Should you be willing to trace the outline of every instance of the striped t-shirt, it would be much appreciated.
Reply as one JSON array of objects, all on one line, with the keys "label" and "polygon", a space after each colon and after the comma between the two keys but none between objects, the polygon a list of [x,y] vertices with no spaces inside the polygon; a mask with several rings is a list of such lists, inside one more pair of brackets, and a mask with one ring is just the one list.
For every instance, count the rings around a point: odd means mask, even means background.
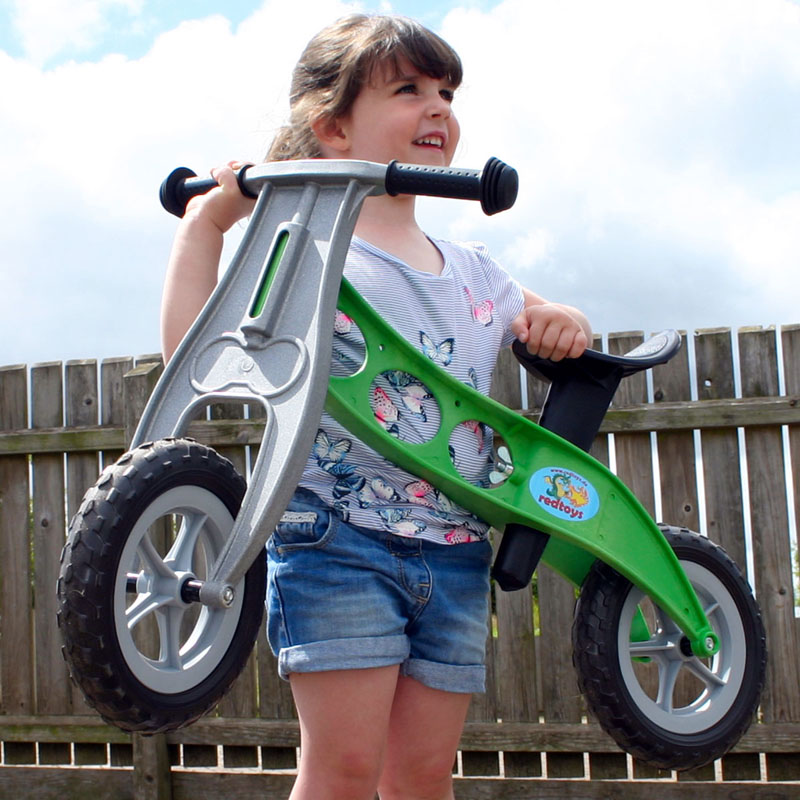
[{"label": "striped t-shirt", "polygon": [[[420,271],[355,236],[346,261],[345,276],[381,316],[388,320],[400,334],[457,379],[487,394],[498,351],[513,340],[509,324],[525,307],[521,286],[489,256],[483,244],[431,240],[443,255],[444,266],[440,276]],[[349,433],[328,414],[324,414],[300,484],[314,492],[356,525],[449,544],[480,540],[487,536],[488,525],[452,502],[426,482],[394,465]],[[439,411],[422,383],[407,373],[397,371],[379,376],[370,392],[374,416],[390,433],[410,442],[428,441],[438,430]],[[463,424],[456,427],[450,441],[450,454],[459,473],[471,482],[486,486],[491,465],[491,431],[481,424]],[[363,340],[354,322],[337,311],[333,349],[332,374],[351,374],[363,360]]]}]

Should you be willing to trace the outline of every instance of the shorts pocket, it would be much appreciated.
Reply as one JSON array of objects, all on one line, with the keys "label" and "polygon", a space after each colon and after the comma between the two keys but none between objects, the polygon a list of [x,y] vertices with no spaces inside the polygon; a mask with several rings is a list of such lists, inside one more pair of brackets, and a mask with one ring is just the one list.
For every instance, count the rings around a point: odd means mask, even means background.
[{"label": "shorts pocket", "polygon": [[337,527],[336,517],[324,507],[318,507],[312,508],[304,504],[302,506],[292,503],[275,529],[271,538],[270,544],[280,554],[300,549],[322,548],[332,540],[335,535]]}]

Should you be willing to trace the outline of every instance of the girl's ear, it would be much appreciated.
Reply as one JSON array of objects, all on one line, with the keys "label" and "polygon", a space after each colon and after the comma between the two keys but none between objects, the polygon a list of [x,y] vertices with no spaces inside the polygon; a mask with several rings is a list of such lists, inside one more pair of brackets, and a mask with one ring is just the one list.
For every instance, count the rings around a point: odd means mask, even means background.
[{"label": "girl's ear", "polygon": [[320,143],[323,153],[328,149],[336,155],[340,155],[349,149],[350,143],[346,132],[339,119],[321,118],[311,124],[312,130]]}]

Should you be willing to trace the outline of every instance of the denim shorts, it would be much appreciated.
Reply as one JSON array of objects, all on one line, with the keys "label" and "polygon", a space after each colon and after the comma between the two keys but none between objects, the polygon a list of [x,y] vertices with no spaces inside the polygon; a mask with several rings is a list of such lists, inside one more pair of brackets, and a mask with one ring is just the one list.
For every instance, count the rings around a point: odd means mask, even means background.
[{"label": "denim shorts", "polygon": [[285,679],[292,673],[377,667],[399,664],[402,673],[438,690],[467,693],[484,691],[489,609],[488,601],[491,548],[489,541],[445,545],[351,525],[310,491],[300,488],[268,543],[267,633],[271,648],[277,656],[280,676]]}]

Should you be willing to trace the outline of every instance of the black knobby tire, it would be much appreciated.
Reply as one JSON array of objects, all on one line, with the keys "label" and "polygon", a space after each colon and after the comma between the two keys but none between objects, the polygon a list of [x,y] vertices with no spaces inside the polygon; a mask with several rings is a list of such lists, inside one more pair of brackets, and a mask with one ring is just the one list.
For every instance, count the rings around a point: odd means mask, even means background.
[{"label": "black knobby tire", "polygon": [[64,640],[63,652],[73,678],[93,707],[109,722],[125,730],[156,733],[187,725],[214,707],[240,673],[252,649],[263,617],[266,576],[265,558],[258,558],[235,588],[235,601],[228,610],[183,601],[180,589],[188,578],[205,579],[222,548],[244,497],[245,482],[229,462],[211,449],[188,439],[169,439],[143,445],[125,454],[105,471],[86,495],[70,526],[58,581],[58,623]]},{"label": "black knobby tire", "polygon": [[[661,527],[681,563],[720,641],[720,651],[709,660],[694,657],[677,625],[624,577],[598,560],[584,582],[576,608],[573,630],[573,662],[578,674],[579,685],[600,725],[620,746],[635,757],[660,768],[681,770],[698,767],[724,755],[746,731],[757,709],[764,682],[766,665],[766,639],[759,609],[743,574],[722,548],[690,530]],[[637,608],[642,609],[651,634],[648,642],[631,642],[631,627]]]}]

